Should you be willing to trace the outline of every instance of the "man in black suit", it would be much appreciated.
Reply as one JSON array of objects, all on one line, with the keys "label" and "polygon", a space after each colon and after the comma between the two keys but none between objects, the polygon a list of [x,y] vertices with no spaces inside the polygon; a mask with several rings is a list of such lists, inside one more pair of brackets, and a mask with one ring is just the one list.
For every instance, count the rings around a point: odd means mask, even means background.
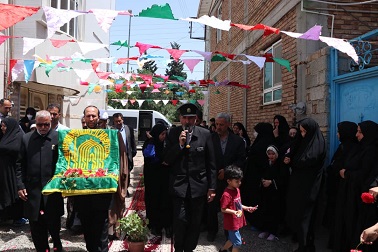
[{"label": "man in black suit", "polygon": [[128,178],[128,186],[130,183],[130,173],[133,168],[134,164],[133,161],[133,157],[135,157],[137,153],[136,143],[135,141],[134,130],[129,126],[124,124],[123,117],[122,113],[116,113],[114,114],[113,115],[113,121],[115,129],[117,129],[122,136],[123,140],[125,144],[127,153],[128,161],[128,173],[129,171]]},{"label": "man in black suit", "polygon": [[[87,251],[92,252],[108,252],[108,228],[115,224],[116,220],[113,220],[121,217],[124,209],[124,201],[127,177],[127,161],[125,151],[125,147],[121,141],[121,137],[118,133],[118,137],[120,152],[120,168],[119,185],[116,193],[104,193],[84,195],[74,196],[74,204],[81,222],[85,239]],[[98,123],[100,114],[99,110],[96,106],[90,105],[84,109],[84,117],[86,125],[88,129],[98,129]]]},{"label": "man in black suit", "polygon": [[28,133],[23,136],[19,155],[21,166],[17,168],[16,173],[17,178],[18,194],[21,199],[25,201],[24,207],[25,213],[25,217],[29,219],[30,228],[33,242],[37,252],[43,252],[50,251],[48,240],[48,234],[49,232],[53,240],[54,251],[62,251],[62,245],[59,233],[61,226],[61,217],[64,213],[64,205],[61,193],[53,193],[47,196],[42,196],[42,190],[49,180],[54,176],[56,164],[58,157],[58,133],[51,129],[51,113],[45,110],[37,111],[36,118],[36,130]]},{"label": "man in black suit", "polygon": [[222,194],[228,183],[223,179],[224,175],[224,168],[230,165],[235,165],[243,169],[246,156],[245,153],[245,144],[243,140],[240,136],[236,135],[230,130],[231,120],[230,115],[226,113],[219,113],[215,120],[216,132],[212,134],[212,140],[213,142],[216,160],[216,166],[218,177],[216,195],[214,201],[208,204],[207,221],[207,226],[208,232],[207,239],[209,242],[213,242],[218,231],[218,218],[217,214],[220,207],[219,202]]},{"label": "man in black suit", "polygon": [[180,252],[192,252],[196,247],[198,242],[202,212],[205,203],[213,201],[215,196],[216,180],[216,172],[214,151],[210,133],[208,130],[195,126],[196,115],[197,107],[190,103],[180,106],[178,109],[182,117],[183,127],[171,128],[166,141],[166,154],[164,159],[164,163],[170,166],[170,190],[173,195],[174,218],[173,223],[174,243],[175,251]]}]

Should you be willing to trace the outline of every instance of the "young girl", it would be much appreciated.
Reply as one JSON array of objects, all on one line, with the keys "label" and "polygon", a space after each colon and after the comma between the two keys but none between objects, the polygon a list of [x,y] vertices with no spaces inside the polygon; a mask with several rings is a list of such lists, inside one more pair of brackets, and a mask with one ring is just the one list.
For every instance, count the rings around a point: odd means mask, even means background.
[{"label": "young girl", "polygon": [[222,252],[227,252],[230,247],[233,245],[232,252],[238,252],[239,248],[242,244],[241,236],[239,230],[242,227],[246,225],[246,221],[243,212],[245,210],[251,213],[257,210],[257,206],[253,207],[249,207],[242,205],[240,196],[240,192],[239,188],[243,174],[240,168],[234,165],[230,165],[225,168],[224,175],[224,179],[227,181],[228,185],[224,191],[220,201],[221,208],[224,218],[224,228],[228,234],[228,239],[224,245],[219,251]]},{"label": "young girl", "polygon": [[266,239],[271,241],[277,239],[276,235],[278,227],[280,222],[279,218],[280,214],[279,211],[280,207],[279,192],[279,181],[280,169],[278,159],[278,150],[273,144],[267,147],[266,153],[268,157],[268,163],[261,180],[261,199],[260,208],[262,219],[264,231],[260,233],[258,237],[262,239]]}]

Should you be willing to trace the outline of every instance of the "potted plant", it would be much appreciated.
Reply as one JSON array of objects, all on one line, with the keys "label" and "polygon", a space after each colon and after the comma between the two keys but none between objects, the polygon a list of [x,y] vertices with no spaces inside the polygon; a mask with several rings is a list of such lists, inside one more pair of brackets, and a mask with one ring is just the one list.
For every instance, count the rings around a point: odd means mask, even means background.
[{"label": "potted plant", "polygon": [[145,243],[147,241],[149,229],[147,228],[148,220],[144,220],[135,212],[132,213],[127,215],[127,216],[120,219],[119,222],[120,223],[119,227],[120,231],[125,233],[128,243],[129,249],[127,249],[131,252],[143,252]]}]

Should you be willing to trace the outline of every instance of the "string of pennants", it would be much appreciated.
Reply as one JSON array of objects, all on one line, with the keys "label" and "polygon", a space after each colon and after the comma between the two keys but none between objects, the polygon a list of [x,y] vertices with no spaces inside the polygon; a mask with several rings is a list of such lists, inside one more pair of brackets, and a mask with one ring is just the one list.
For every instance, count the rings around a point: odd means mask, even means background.
[{"label": "string of pennants", "polygon": [[145,101],[149,102],[153,101],[156,105],[157,104],[160,102],[161,102],[165,105],[167,105],[169,102],[175,106],[180,102],[180,103],[184,104],[188,102],[195,104],[196,103],[200,104],[202,107],[205,103],[205,100],[179,100],[175,99],[171,100],[161,100],[143,99],[111,99],[112,101],[119,102],[123,105],[121,106],[126,106],[126,105],[129,101],[131,104],[135,104],[136,101],[140,107]]},{"label": "string of pennants", "polygon": [[[183,54],[189,51],[199,53],[207,62],[224,61],[239,62],[246,64],[254,62],[261,70],[266,62],[276,62],[291,71],[289,60],[274,57],[270,53],[262,56],[255,56],[243,54],[230,54],[218,51],[212,52],[205,52],[194,50],[187,50],[169,49],[154,45],[137,42],[135,46],[139,48],[140,56],[127,58],[112,58],[90,59],[84,57],[85,53],[110,46],[105,44],[80,42],[73,40],[63,40],[51,39],[54,33],[73,18],[86,14],[94,14],[101,28],[107,32],[117,15],[130,15],[137,17],[159,18],[177,20],[174,16],[169,5],[165,4],[161,6],[155,5],[142,11],[137,15],[133,15],[127,11],[120,11],[97,9],[92,9],[88,11],[62,10],[46,6],[42,7],[45,14],[48,31],[47,39],[51,42],[54,47],[59,48],[69,43],[77,43],[82,53],[77,52],[70,57],[48,56],[44,59],[35,54],[35,60],[27,59],[10,59],[11,80],[16,80],[22,72],[27,83],[36,67],[44,67],[47,76],[55,67],[60,71],[67,71],[74,70],[80,79],[80,83],[91,88],[103,85],[118,85],[124,85],[116,81],[121,77],[125,77],[124,74],[109,72],[102,72],[97,69],[100,63],[108,63],[123,64],[130,60],[136,60],[141,68],[146,61],[153,59],[158,59],[162,56],[146,55],[141,56],[145,51],[151,48],[167,50],[174,60],[178,61]],[[218,29],[229,31],[232,26],[244,30],[262,30],[265,36],[282,33],[294,38],[310,40],[319,40],[350,56],[357,63],[359,58],[353,46],[348,42],[342,39],[321,36],[321,26],[316,25],[304,33],[298,33],[285,31],[262,24],[252,26],[232,23],[228,20],[223,20],[205,15],[197,19],[191,18],[181,18],[181,20],[200,23]],[[0,21],[0,31],[10,27],[39,11],[40,7],[35,7],[4,4],[0,4],[0,13],[3,17]],[[9,38],[23,38],[24,43],[23,54],[27,54],[33,48],[47,40],[45,39],[15,37],[0,35],[0,45]],[[77,69],[68,65],[66,61],[73,62],[81,61],[92,65],[92,69]],[[238,86],[247,89],[250,86],[226,80],[219,82],[209,80],[210,84]],[[203,59],[181,59],[191,71]],[[86,83],[86,80],[93,71],[99,78],[98,84]],[[144,76],[143,81],[139,86],[153,84],[151,76]],[[130,47],[126,41],[117,41],[110,44],[122,47]],[[190,82],[178,78],[176,83],[186,86],[190,91]],[[114,82],[110,81],[108,77],[113,78]],[[247,60],[239,59],[244,56]],[[165,83],[167,80],[161,77]]]}]

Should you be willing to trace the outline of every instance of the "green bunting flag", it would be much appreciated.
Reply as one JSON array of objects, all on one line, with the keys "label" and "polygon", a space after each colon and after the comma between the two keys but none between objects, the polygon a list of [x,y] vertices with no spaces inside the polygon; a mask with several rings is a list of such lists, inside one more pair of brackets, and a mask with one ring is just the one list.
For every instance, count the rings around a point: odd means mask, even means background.
[{"label": "green bunting flag", "polygon": [[59,140],[59,144],[58,149],[59,155],[54,176],[48,184],[43,188],[42,193],[46,195],[56,192],[61,192],[63,196],[84,195],[90,194],[113,193],[117,191],[119,172],[119,153],[118,136],[116,130],[88,129],[74,129],[70,130],[58,130]]},{"label": "green bunting flag", "polygon": [[279,64],[285,67],[290,72],[292,71],[290,66],[290,62],[287,60],[280,58],[273,58],[274,61]]},{"label": "green bunting flag", "polygon": [[123,47],[130,47],[131,49],[131,46],[129,46],[127,40],[122,40],[124,41],[119,40],[116,42],[114,42],[109,45],[117,45],[121,46],[116,50],[118,50]]},{"label": "green bunting flag", "polygon": [[174,18],[170,5],[167,3],[164,5],[157,5],[155,4],[151,6],[151,7],[141,11],[138,16],[140,17],[144,17],[157,18],[165,19],[178,20]]},{"label": "green bunting flag", "polygon": [[227,61],[226,57],[224,57],[224,56],[220,54],[218,54],[214,55],[211,59],[211,62],[220,61]]}]

